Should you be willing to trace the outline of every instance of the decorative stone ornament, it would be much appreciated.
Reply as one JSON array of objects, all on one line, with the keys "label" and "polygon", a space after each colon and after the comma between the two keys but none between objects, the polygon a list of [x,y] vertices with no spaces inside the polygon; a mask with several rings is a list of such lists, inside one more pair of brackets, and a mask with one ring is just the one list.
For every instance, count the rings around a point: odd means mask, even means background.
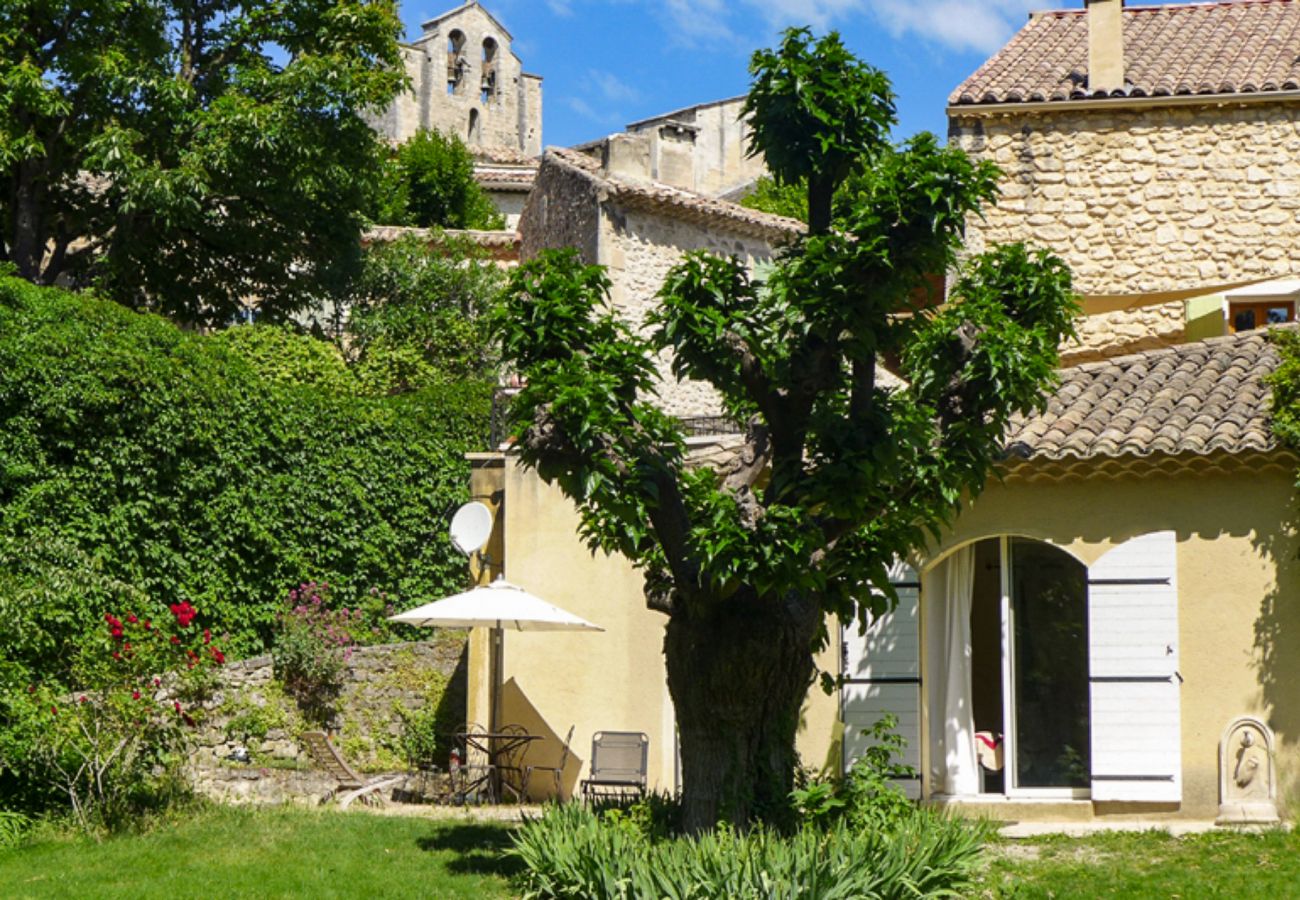
[{"label": "decorative stone ornament", "polygon": [[1277,786],[1274,758],[1274,737],[1268,726],[1257,717],[1243,716],[1230,723],[1220,741],[1220,805],[1216,825],[1260,825],[1277,824],[1280,820],[1276,804]]}]

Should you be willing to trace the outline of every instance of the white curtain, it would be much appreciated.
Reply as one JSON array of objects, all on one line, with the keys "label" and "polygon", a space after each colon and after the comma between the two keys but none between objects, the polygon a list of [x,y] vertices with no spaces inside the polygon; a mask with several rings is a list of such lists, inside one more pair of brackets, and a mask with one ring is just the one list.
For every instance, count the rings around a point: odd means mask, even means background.
[{"label": "white curtain", "polygon": [[933,792],[949,795],[971,795],[980,791],[972,705],[972,686],[971,615],[974,579],[974,544],[959,549],[933,568],[927,577],[923,595],[927,651],[926,677],[930,723],[930,761]]}]

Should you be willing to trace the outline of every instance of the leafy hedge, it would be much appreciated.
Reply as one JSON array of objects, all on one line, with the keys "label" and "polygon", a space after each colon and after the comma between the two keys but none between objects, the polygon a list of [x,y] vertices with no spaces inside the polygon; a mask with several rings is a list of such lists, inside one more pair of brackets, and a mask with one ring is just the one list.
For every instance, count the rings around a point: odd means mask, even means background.
[{"label": "leafy hedge", "polygon": [[[80,634],[124,598],[163,604],[185,597],[204,610],[205,625],[228,636],[227,649],[245,653],[264,649],[287,589],[307,579],[329,582],[341,604],[366,607],[423,600],[463,585],[463,563],[443,537],[445,514],[465,497],[468,471],[462,454],[482,441],[491,394],[487,384],[464,382],[396,397],[366,397],[339,356],[304,343],[313,339],[291,334],[201,336],[105,301],[0,277],[0,622],[0,661],[52,677]],[[309,363],[300,381],[285,356]]]}]

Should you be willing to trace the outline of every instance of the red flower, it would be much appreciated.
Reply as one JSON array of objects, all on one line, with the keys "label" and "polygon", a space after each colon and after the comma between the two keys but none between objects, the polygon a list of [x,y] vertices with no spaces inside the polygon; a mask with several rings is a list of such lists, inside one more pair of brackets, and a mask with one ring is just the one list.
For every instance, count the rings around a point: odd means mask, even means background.
[{"label": "red flower", "polygon": [[143,624],[144,630],[151,630],[151,620],[146,619]]},{"label": "red flower", "polygon": [[182,601],[181,603],[169,605],[169,609],[176,619],[179,626],[183,628],[188,626],[197,612],[188,601]]},{"label": "red flower", "polygon": [[111,655],[114,660],[121,660],[121,654],[117,651],[113,651]]},{"label": "red flower", "polygon": [[222,651],[215,647],[211,647],[210,650],[212,656],[215,662],[219,665],[224,665],[226,659]]},{"label": "red flower", "polygon": [[134,624],[138,622],[138,619],[134,613],[129,613],[127,617],[127,622]]},{"label": "red flower", "polygon": [[203,643],[208,644],[211,639],[211,634],[210,629],[204,629],[203,634]]},{"label": "red flower", "polygon": [[83,704],[87,702],[87,697],[83,695],[78,698],[78,702]]},{"label": "red flower", "polygon": [[132,700],[141,700],[141,693],[138,689],[132,692]]},{"label": "red flower", "polygon": [[169,641],[174,645],[179,645],[181,642],[178,636],[172,635]]},{"label": "red flower", "polygon": [[161,683],[161,679],[158,677],[153,678],[153,683],[155,687],[159,687]]},{"label": "red flower", "polygon": [[174,701],[174,708],[177,713],[181,713],[181,705],[179,701]]},{"label": "red flower", "polygon": [[56,706],[51,706],[51,712],[52,714],[57,716],[58,714],[58,710]]},{"label": "red flower", "polygon": [[30,684],[28,688],[28,693],[31,694],[35,692],[36,691],[36,687],[34,684]]}]

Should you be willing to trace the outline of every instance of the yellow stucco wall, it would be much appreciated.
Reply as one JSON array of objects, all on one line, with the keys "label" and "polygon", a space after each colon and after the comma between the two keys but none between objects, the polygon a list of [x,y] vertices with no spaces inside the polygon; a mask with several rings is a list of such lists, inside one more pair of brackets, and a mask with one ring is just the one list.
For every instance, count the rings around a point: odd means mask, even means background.
[{"label": "yellow stucco wall", "polygon": [[[1296,509],[1292,478],[1284,466],[1266,472],[1167,474],[1058,482],[1015,480],[993,485],[959,517],[949,537],[930,556],[931,560],[970,540],[1015,533],[1056,543],[1088,565],[1123,540],[1152,531],[1173,530],[1177,534],[1182,708],[1183,803],[1178,810],[1098,809],[1099,814],[1137,813],[1212,818],[1218,810],[1217,744],[1225,724],[1240,714],[1260,714],[1277,732],[1281,795],[1286,807],[1300,801],[1300,652],[1287,652],[1300,644],[1300,543],[1289,529]],[[507,459],[504,471],[504,548],[507,579],[607,628],[603,634],[508,634],[504,662],[503,721],[516,721],[549,738],[531,751],[533,763],[552,763],[569,725],[576,725],[566,787],[572,791],[584,773],[592,734],[599,729],[643,731],[650,735],[650,785],[669,790],[676,786],[672,717],[662,658],[662,617],[645,609],[638,575],[625,560],[589,553],[576,536],[577,514],[560,493]],[[805,706],[799,746],[804,763],[815,768],[839,762],[838,698],[813,687]],[[823,668],[835,672],[837,648],[828,648],[819,658]],[[482,644],[472,648],[471,667],[483,668]]]},{"label": "yellow stucco wall", "polygon": [[[1300,566],[1296,561],[1298,542],[1290,527],[1297,509],[1292,475],[1282,468],[1265,473],[1159,475],[1061,483],[1015,481],[990,487],[957,521],[953,530],[932,558],[974,539],[1010,533],[1051,541],[1089,565],[1122,540],[1153,531],[1172,530],[1176,533],[1179,606],[1183,783],[1183,801],[1178,816],[1213,818],[1218,806],[1218,741],[1227,723],[1243,713],[1262,716],[1277,732],[1281,798],[1292,808],[1300,795],[1300,654],[1290,648],[1300,647]],[[1126,812],[1122,807],[1098,812]]]}]

